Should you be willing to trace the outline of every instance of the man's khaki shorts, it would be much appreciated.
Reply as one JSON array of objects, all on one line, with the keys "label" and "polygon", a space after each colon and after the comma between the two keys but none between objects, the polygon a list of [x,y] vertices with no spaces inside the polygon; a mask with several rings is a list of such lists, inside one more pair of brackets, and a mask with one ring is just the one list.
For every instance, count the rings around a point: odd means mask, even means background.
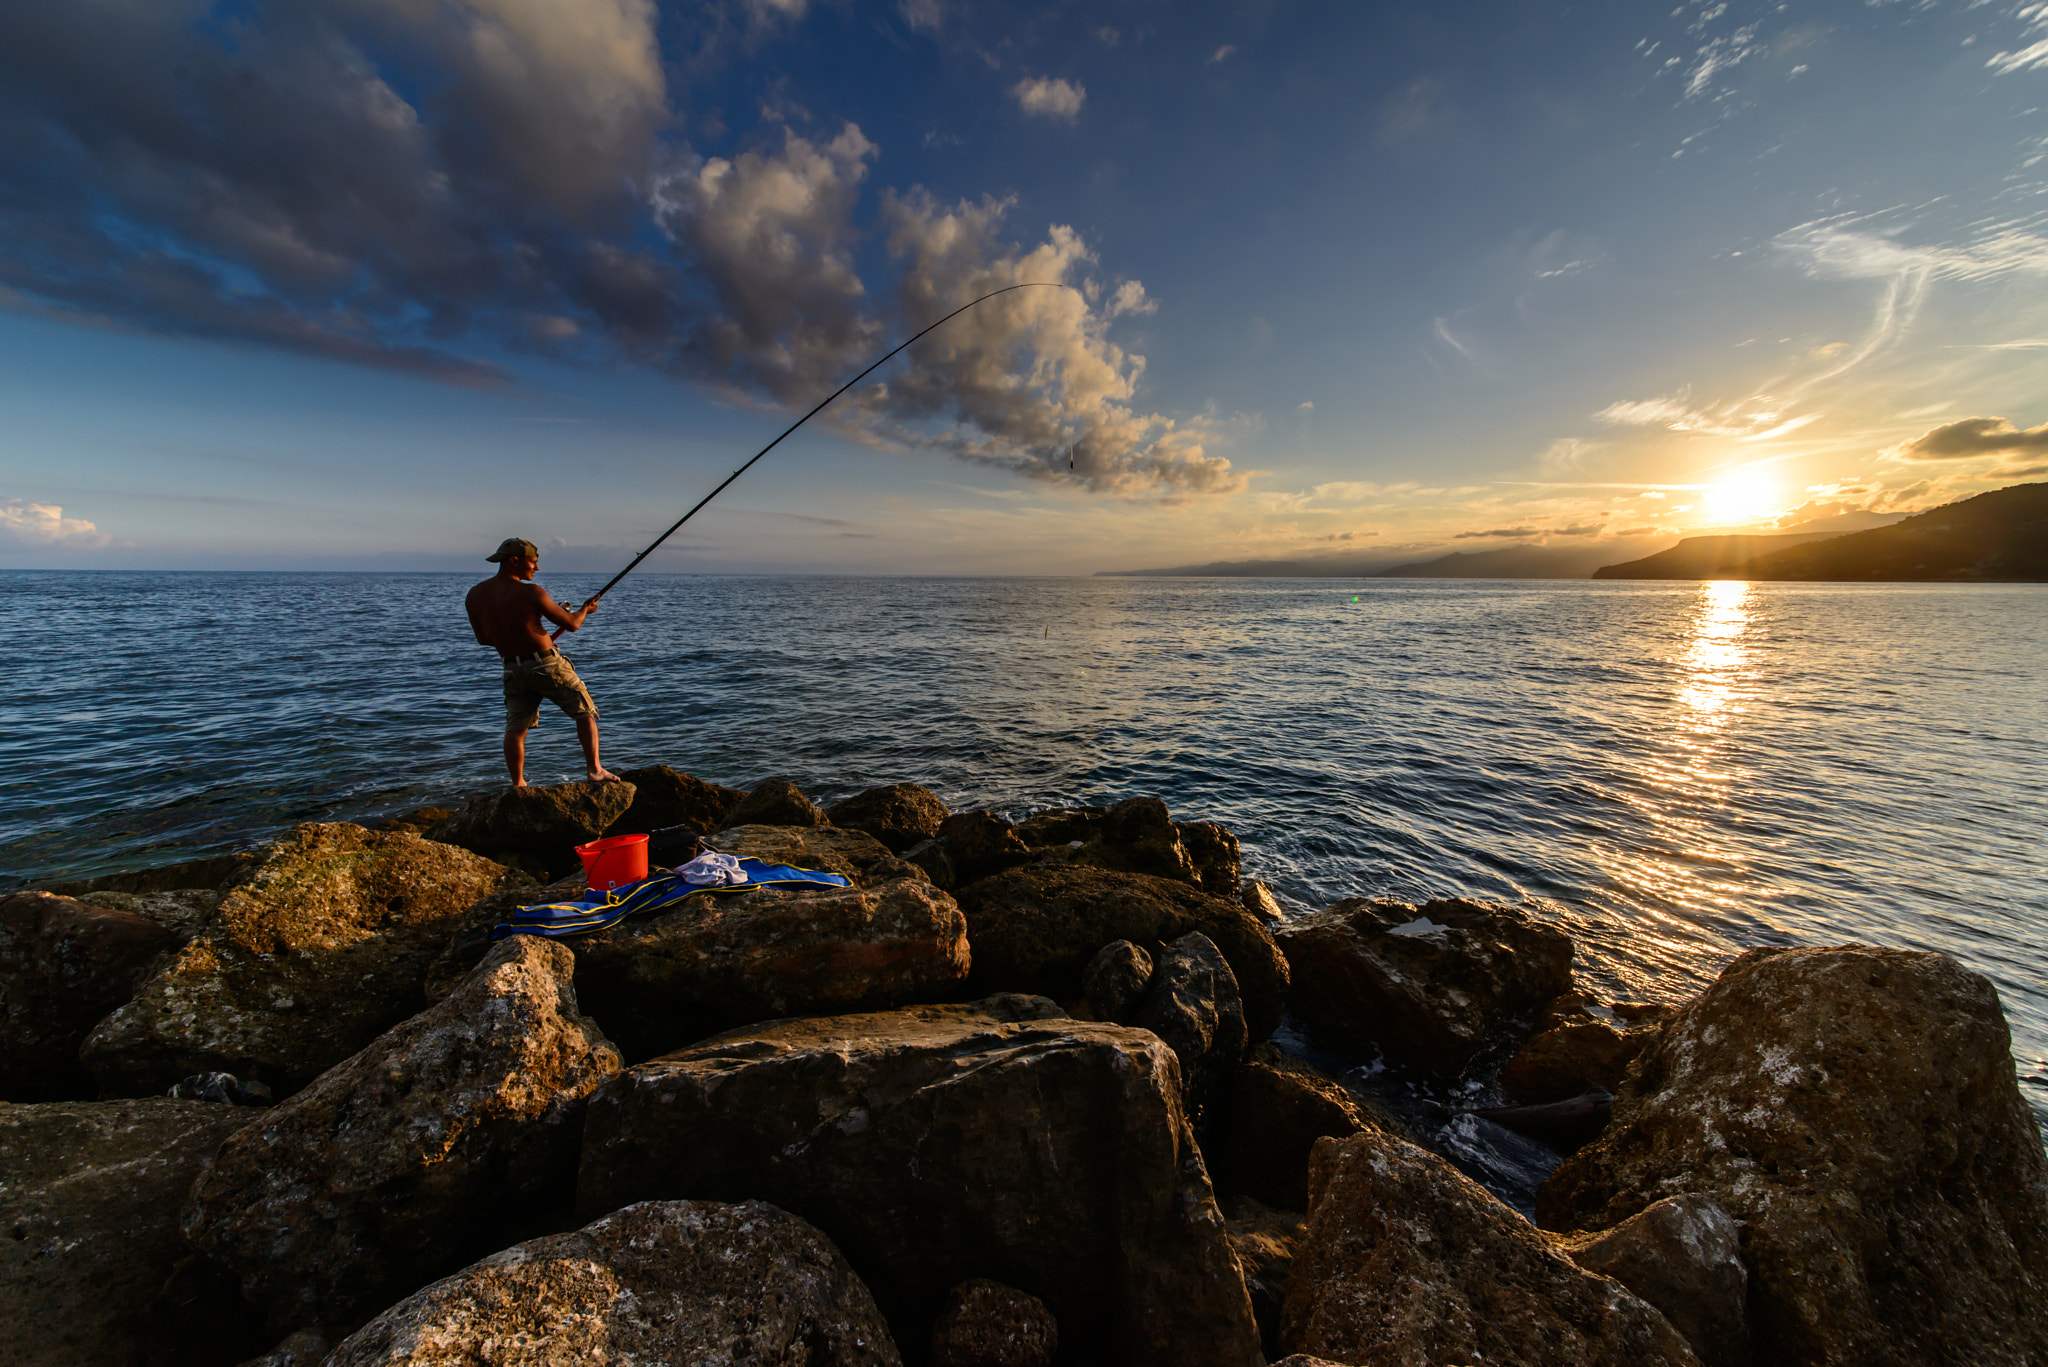
[{"label": "man's khaki shorts", "polygon": [[558,652],[552,652],[538,659],[506,663],[503,674],[508,730],[523,731],[531,729],[538,722],[540,705],[544,699],[553,701],[564,713],[573,718],[598,716],[598,709],[570,662]]}]

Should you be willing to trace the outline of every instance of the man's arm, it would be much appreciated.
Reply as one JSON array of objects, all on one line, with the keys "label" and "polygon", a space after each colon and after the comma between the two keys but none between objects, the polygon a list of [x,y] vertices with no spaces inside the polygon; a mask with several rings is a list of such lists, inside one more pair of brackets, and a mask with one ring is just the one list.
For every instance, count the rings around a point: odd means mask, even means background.
[{"label": "man's arm", "polygon": [[487,635],[479,613],[478,601],[480,586],[471,589],[465,599],[465,608],[474,635],[479,645],[494,646],[493,640]]},{"label": "man's arm", "polygon": [[572,613],[562,608],[545,589],[535,585],[537,594],[537,606],[542,616],[559,627],[571,632],[577,631],[597,605],[599,599],[593,598]]}]

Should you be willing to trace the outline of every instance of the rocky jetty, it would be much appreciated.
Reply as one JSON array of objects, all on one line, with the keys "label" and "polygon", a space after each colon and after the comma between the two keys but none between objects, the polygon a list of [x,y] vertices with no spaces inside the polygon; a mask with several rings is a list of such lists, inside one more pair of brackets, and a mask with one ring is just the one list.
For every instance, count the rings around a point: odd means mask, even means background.
[{"label": "rocky jetty", "polygon": [[[1570,940],[1532,911],[1463,900],[1352,899],[1294,910],[1242,875],[1237,838],[1147,798],[1025,815],[952,810],[916,784],[889,785],[822,807],[786,780],[737,791],[654,765],[621,782],[504,791],[363,826],[316,822],[259,851],[0,896],[0,1229],[0,1367],[261,1367],[677,1361],[990,1367],[1503,1363],[1782,1367],[2048,1362],[2048,1159],[2018,1091],[2003,1016],[1989,983],[1942,956],[1855,947],[1750,952],[1687,1004],[1608,1002],[1572,982]],[[517,907],[585,894],[572,844],[645,829],[673,859],[708,847],[843,874],[853,886],[712,892],[571,940],[489,936]],[[1459,1170],[1449,1137],[1494,1120],[1566,1152],[1526,1219]],[[1407,1126],[1360,1089],[1369,1070],[1460,1101]]]}]

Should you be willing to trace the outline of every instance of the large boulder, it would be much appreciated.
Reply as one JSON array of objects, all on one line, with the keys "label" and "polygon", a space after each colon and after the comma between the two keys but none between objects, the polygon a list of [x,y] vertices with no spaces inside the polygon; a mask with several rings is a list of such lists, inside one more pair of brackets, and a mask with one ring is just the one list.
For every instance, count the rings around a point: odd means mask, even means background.
[{"label": "large boulder", "polygon": [[1010,870],[966,887],[956,895],[967,918],[974,959],[970,988],[983,992],[1026,991],[1068,1000],[1080,997],[1083,971],[1099,949],[1116,940],[1131,940],[1156,957],[1166,943],[1198,931],[1209,938],[1228,961],[1242,998],[1249,1038],[1262,1040],[1277,1027],[1288,1000],[1288,967],[1271,934],[1239,903],[1209,896],[1184,882],[1094,868],[1038,863]]},{"label": "large boulder", "polygon": [[923,869],[891,854],[880,841],[865,832],[839,830],[826,825],[810,826],[753,824],[728,827],[710,837],[708,844],[720,852],[798,868],[839,874],[850,879],[858,887],[871,888],[903,879],[929,881]]},{"label": "large boulder", "polygon": [[182,1222],[188,1244],[237,1273],[247,1298],[268,1310],[275,1330],[320,1327],[332,1338],[423,1283],[486,1251],[561,1222],[576,1160],[584,1097],[619,1066],[618,1053],[578,1010],[570,983],[574,958],[563,944],[517,935],[503,942],[447,1000],[395,1028],[222,1146],[216,1164],[195,1183]]},{"label": "large boulder", "polygon": [[1697,1367],[1696,1355],[1662,1315],[1617,1283],[1579,1268],[1534,1227],[1435,1154],[1369,1129],[1343,1140],[1321,1139],[1311,1156],[1309,1220],[1288,1281],[1281,1346],[1344,1363],[1512,1363],[1522,1367]]},{"label": "large boulder", "polygon": [[1741,1231],[1733,1219],[1715,1203],[1697,1195],[1681,1195],[1660,1200],[1609,1231],[1566,1238],[1559,1242],[1574,1262],[1586,1269],[1615,1279],[1663,1314],[1691,1345],[1705,1367],[1747,1367],[1751,1360],[1746,1307],[1748,1274],[1741,1258]]},{"label": "large boulder", "polygon": [[746,795],[741,791],[706,782],[662,764],[621,771],[620,777],[634,789],[631,803],[606,829],[606,834],[636,834],[682,827],[702,836],[731,824],[730,817]]},{"label": "large boulder", "polygon": [[1201,886],[1201,874],[1164,802],[1154,797],[1136,797],[1113,804],[1073,858],[1076,862],[1101,868],[1152,875]]},{"label": "large boulder", "polygon": [[148,894],[197,889],[224,892],[252,872],[259,858],[257,852],[243,851],[212,856],[146,869],[128,871],[48,884],[45,890],[81,898],[96,892],[117,892],[131,894]]},{"label": "large boulder", "polygon": [[1308,1208],[1308,1162],[1316,1140],[1326,1137],[1340,1138],[1369,1129],[1402,1134],[1399,1124],[1319,1071],[1268,1042],[1253,1047],[1242,1063],[1231,1071],[1221,1099],[1220,1119],[1212,1125],[1203,1149],[1218,1190],[1252,1197],[1268,1206],[1300,1212]]},{"label": "large boulder", "polygon": [[2038,1129],[2018,1090],[2007,1027],[1993,985],[1941,954],[1847,946],[1827,949],[1751,951],[1737,958],[1709,989],[1686,1006],[1636,1063],[1616,1098],[1612,1122],[1600,1140],[1567,1160],[1537,1192],[1538,1219],[1550,1229],[1604,1232],[1671,1195],[1705,1196],[1743,1225],[1750,1331],[1758,1364],[1892,1364],[2048,1361],[2048,1170]]},{"label": "large boulder", "polygon": [[324,1367],[554,1367],[562,1363],[671,1364],[787,1364],[805,1367],[896,1367],[901,1361],[867,1289],[831,1242],[803,1220],[755,1200],[735,1205],[678,1201],[634,1204],[573,1232],[538,1238],[497,1253],[392,1305],[333,1351]]},{"label": "large boulder", "polygon": [[932,1333],[926,1367],[1051,1367],[1058,1345],[1058,1322],[1039,1298],[982,1277],[965,1282],[953,1289]]},{"label": "large boulder", "polygon": [[1200,1134],[1208,1135],[1211,1110],[1245,1052],[1248,1041],[1241,1000],[1232,970],[1212,941],[1197,931],[1165,945],[1133,1023],[1156,1034],[1173,1049],[1179,1061],[1185,1110]]},{"label": "large boulder", "polygon": [[422,986],[425,1005],[438,1003],[463,982],[495,945],[490,935],[497,925],[510,921],[522,907],[586,899],[591,893],[584,873],[580,870],[537,890],[527,879],[477,900],[455,922],[445,946],[426,971]]},{"label": "large boulder", "polygon": [[531,885],[525,876],[468,852],[407,833],[374,833],[346,823],[309,823],[269,848],[253,872],[227,894],[211,922],[195,937],[160,960],[132,997],[93,1028],[80,1054],[106,1095],[156,1094],[190,1074],[218,1071],[264,1082],[281,1095],[296,1089],[422,1007],[426,974],[458,921],[484,894]]},{"label": "large boulder", "polygon": [[1226,1196],[1220,1202],[1231,1247],[1244,1274],[1263,1345],[1269,1357],[1278,1355],[1287,1286],[1305,1226],[1305,1215],[1294,1209],[1275,1210],[1251,1196]]},{"label": "large boulder", "polygon": [[1420,906],[1388,899],[1345,899],[1321,911],[1289,921],[1274,932],[1291,970],[1290,1009],[1314,1034],[1355,1055],[1368,1056],[1378,1049],[1391,1061],[1454,1077],[1514,1019],[1526,1016],[1570,987],[1571,939],[1509,907],[1443,898]]},{"label": "large boulder", "polygon": [[900,1343],[925,1343],[949,1289],[964,1278],[987,1277],[1043,1299],[1070,1343],[1100,1345],[1120,1363],[1252,1364],[1259,1350],[1249,1304],[1182,1108],[1174,1054],[1149,1032],[1066,1018],[1045,998],[1005,996],[967,1005],[775,1022],[729,1033],[623,1072],[593,1096],[577,1190],[580,1209],[593,1213],[642,1199],[766,1199],[811,1221],[831,1236],[868,1280]]},{"label": "large boulder", "polygon": [[1106,945],[1096,952],[1083,971],[1081,987],[1094,1019],[1134,1025],[1155,971],[1153,959],[1144,948],[1129,941],[1119,940]]},{"label": "large boulder", "polygon": [[917,784],[903,783],[868,789],[825,809],[831,825],[847,830],[862,831],[875,837],[893,853],[900,855],[924,840],[935,837],[951,812],[933,792]]},{"label": "large boulder", "polygon": [[472,798],[452,816],[429,827],[424,833],[430,839],[457,846],[549,880],[569,875],[580,863],[573,846],[597,839],[631,808],[638,791],[632,783],[614,780],[506,787]]},{"label": "large boulder", "polygon": [[732,826],[759,825],[802,827],[828,824],[825,814],[793,783],[786,780],[769,780],[758,785],[746,795],[727,817],[724,824]]},{"label": "large boulder", "polygon": [[1030,860],[1033,853],[1016,834],[1011,824],[996,812],[974,811],[951,815],[942,823],[937,839],[951,868],[953,886],[962,887]]},{"label": "large boulder", "polygon": [[1636,1057],[1678,1008],[1660,1004],[1618,1002],[1606,1005],[1589,993],[1572,990],[1548,1003],[1529,1037],[1503,1067],[1499,1082],[1508,1093],[1525,1103],[1541,1104],[1566,1100],[1592,1091],[1615,1092]]},{"label": "large boulder", "polygon": [[196,1313],[187,1322],[162,1315],[163,1293],[190,1255],[179,1238],[179,1214],[190,1186],[221,1143],[253,1120],[252,1113],[205,1102],[150,1098],[107,1102],[0,1105],[0,1326],[0,1362],[10,1367],[129,1367],[132,1363],[229,1362],[268,1345],[260,1317],[246,1313],[230,1277],[184,1278],[184,1299]]},{"label": "large boulder", "polygon": [[630,1060],[642,1060],[736,1026],[771,1018],[874,1010],[957,995],[970,967],[965,918],[948,895],[925,882],[905,878],[870,889],[757,889],[742,893],[697,894],[675,907],[573,941],[579,999]]},{"label": "large boulder", "polygon": [[1175,825],[1182,845],[1195,869],[1198,886],[1212,895],[1225,898],[1237,898],[1240,894],[1241,855],[1239,842],[1233,832],[1216,822],[1180,822]]},{"label": "large boulder", "polygon": [[77,1056],[81,1042],[100,1017],[129,1000],[148,966],[177,940],[174,933],[155,920],[132,912],[108,909],[50,893],[31,891],[0,895],[0,1097],[21,1101],[80,1099],[95,1096],[95,1084]]}]

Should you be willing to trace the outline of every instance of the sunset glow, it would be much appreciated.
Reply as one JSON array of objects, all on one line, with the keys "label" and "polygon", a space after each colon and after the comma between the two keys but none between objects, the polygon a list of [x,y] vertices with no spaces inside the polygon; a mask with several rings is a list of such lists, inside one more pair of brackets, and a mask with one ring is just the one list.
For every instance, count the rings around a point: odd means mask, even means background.
[{"label": "sunset glow", "polygon": [[1778,483],[1764,472],[1750,469],[1734,471],[1703,491],[1707,509],[1717,522],[1746,522],[1775,516],[1783,507],[1783,492]]}]

